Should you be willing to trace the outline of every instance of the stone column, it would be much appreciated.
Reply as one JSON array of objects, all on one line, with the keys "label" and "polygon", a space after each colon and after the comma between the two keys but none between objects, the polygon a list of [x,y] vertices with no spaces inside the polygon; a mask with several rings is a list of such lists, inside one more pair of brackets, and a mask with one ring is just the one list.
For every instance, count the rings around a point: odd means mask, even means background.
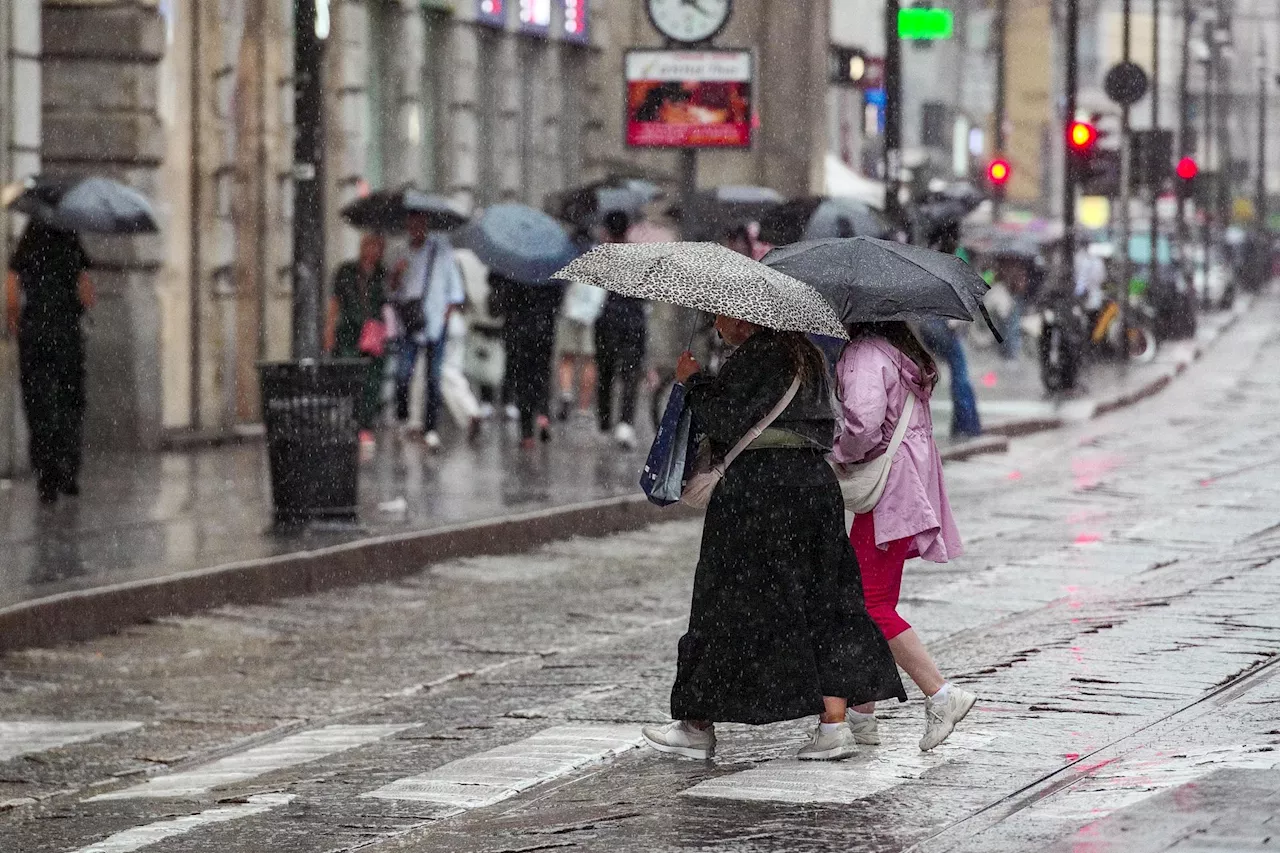
[{"label": "stone column", "polygon": [[[157,114],[156,69],[165,48],[164,24],[154,3],[123,0],[106,5],[90,0],[44,0],[41,27],[43,54],[43,167],[48,174],[100,174],[119,179],[153,198],[157,188],[156,174],[162,158],[162,128]],[[86,436],[90,446],[154,446],[159,442],[161,421],[160,318],[156,280],[161,242],[157,237],[96,239],[85,241],[94,261],[99,300],[89,335],[88,356],[89,409]]]}]

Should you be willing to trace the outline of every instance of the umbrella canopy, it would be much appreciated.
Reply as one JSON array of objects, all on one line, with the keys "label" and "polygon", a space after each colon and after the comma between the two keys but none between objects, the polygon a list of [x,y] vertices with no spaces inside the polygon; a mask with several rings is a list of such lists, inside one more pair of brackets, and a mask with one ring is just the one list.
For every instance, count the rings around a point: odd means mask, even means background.
[{"label": "umbrella canopy", "polygon": [[826,299],[844,324],[910,319],[923,316],[938,316],[970,321],[980,314],[986,315],[981,300],[989,287],[977,272],[959,258],[928,249],[873,238],[859,237],[802,242],[777,249],[765,258],[766,265],[814,287]]},{"label": "umbrella canopy", "polygon": [[411,213],[422,213],[426,218],[428,228],[435,230],[450,230],[466,223],[469,219],[447,199],[441,196],[425,193],[412,187],[404,187],[394,190],[381,190],[355,200],[342,208],[341,215],[347,223],[357,228],[391,232],[404,230],[407,216]]},{"label": "umbrella canopy", "polygon": [[561,270],[556,277],[593,285],[627,296],[656,300],[744,320],[773,329],[804,332],[848,338],[831,306],[812,287],[715,243],[602,244]]},{"label": "umbrella canopy", "polygon": [[766,213],[761,222],[760,239],[771,244],[782,245],[808,240],[838,237],[871,236],[885,238],[892,234],[892,229],[879,213],[868,205],[853,199],[813,196],[789,201]]},{"label": "umbrella canopy", "polygon": [[553,194],[547,201],[547,210],[558,218],[573,225],[587,227],[598,223],[610,212],[621,211],[635,218],[646,205],[663,197],[663,192],[655,183],[637,178],[612,177],[601,181]]},{"label": "umbrella canopy", "polygon": [[119,182],[105,178],[68,179],[37,177],[24,182],[22,191],[8,203],[8,208],[33,216],[65,230],[88,233],[109,234],[129,234],[154,233],[159,231],[151,204],[141,193]]},{"label": "umbrella canopy", "polygon": [[736,229],[762,220],[767,213],[785,202],[785,197],[768,187],[731,185],[697,191],[686,206],[673,208],[670,213],[679,223],[683,238],[687,240],[715,241]]},{"label": "umbrella canopy", "polygon": [[579,255],[580,251],[557,221],[547,214],[522,204],[508,203],[489,207],[480,218],[453,235],[453,245],[472,250],[490,269],[516,282],[532,285],[543,284],[553,280],[557,271]]}]

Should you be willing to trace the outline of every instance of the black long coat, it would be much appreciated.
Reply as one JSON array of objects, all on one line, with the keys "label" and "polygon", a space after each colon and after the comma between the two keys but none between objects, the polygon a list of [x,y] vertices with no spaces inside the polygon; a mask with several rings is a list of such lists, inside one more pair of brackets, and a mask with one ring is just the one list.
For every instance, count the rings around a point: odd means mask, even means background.
[{"label": "black long coat", "polygon": [[[825,373],[815,369],[775,425],[809,439],[812,448],[747,450],[732,463],[708,505],[687,633],[680,639],[677,678],[672,694],[672,717],[678,719],[765,724],[823,712],[823,696],[844,697],[852,704],[906,696],[886,640],[866,612],[858,566],[844,526],[844,510],[838,483],[824,457],[834,433],[834,415]],[[754,335],[727,360],[718,378],[693,380],[687,398],[698,426],[707,432],[715,449],[722,454],[771,410],[790,384],[795,372],[776,334],[765,330]]]}]

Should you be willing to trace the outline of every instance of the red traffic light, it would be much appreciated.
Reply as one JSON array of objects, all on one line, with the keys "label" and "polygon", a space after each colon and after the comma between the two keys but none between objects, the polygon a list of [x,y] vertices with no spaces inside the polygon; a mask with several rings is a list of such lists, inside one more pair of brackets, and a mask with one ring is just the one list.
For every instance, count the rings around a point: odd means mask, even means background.
[{"label": "red traffic light", "polygon": [[1073,121],[1069,127],[1067,137],[1068,143],[1073,150],[1083,153],[1090,151],[1098,140],[1098,132],[1096,127],[1088,122],[1080,121]]},{"label": "red traffic light", "polygon": [[1004,186],[1009,180],[1011,176],[1011,168],[1009,162],[1003,159],[995,159],[989,165],[987,171],[987,175],[990,182],[993,186]]},{"label": "red traffic light", "polygon": [[1176,167],[1176,176],[1184,181],[1189,181],[1195,178],[1198,173],[1198,164],[1192,157],[1183,157],[1178,163]]}]

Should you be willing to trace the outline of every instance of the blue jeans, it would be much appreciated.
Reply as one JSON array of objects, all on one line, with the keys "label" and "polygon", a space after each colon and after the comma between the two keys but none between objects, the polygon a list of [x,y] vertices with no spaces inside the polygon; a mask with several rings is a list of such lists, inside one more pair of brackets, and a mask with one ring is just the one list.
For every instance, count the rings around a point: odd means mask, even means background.
[{"label": "blue jeans", "polygon": [[420,351],[425,355],[425,398],[423,427],[426,432],[436,431],[442,404],[441,378],[443,369],[446,339],[443,337],[437,341],[420,344],[415,340],[403,339],[398,342],[395,395],[397,420],[402,424],[408,421],[409,413],[410,388]]},{"label": "blue jeans", "polygon": [[982,434],[975,393],[969,377],[967,363],[962,343],[956,332],[942,319],[934,317],[921,325],[922,338],[927,347],[938,357],[945,359],[950,369],[950,381],[953,409],[951,432],[953,436],[977,436]]}]

